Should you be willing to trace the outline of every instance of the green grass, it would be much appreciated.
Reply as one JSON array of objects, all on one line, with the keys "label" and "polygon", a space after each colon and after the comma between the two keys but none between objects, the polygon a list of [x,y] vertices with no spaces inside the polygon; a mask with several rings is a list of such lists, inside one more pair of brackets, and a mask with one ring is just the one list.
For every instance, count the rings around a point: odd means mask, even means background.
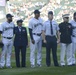
[{"label": "green grass", "polygon": [[48,69],[48,67],[34,68],[29,68],[31,67],[25,68],[20,68],[6,69],[0,70],[0,75],[51,75],[49,74],[54,75],[76,75],[76,68],[75,70],[76,67],[63,67],[65,68],[57,67],[52,67],[54,66],[50,67]]},{"label": "green grass", "polygon": [[[16,66],[15,66],[15,56],[14,56],[14,49],[12,53],[12,59],[11,60],[12,60],[12,66],[13,68],[12,69],[7,69],[6,67],[4,69],[0,69],[0,75],[76,75],[76,66],[55,67],[53,66],[53,61],[52,61],[52,65],[50,67],[46,67],[46,64],[45,64],[45,56],[47,55],[45,54],[45,48],[42,49],[42,67],[35,67],[35,68],[32,68],[30,67],[30,61],[29,61],[30,59],[29,59],[29,56],[30,56],[30,51],[29,48],[27,49],[27,58],[26,58],[27,67],[26,68],[16,68]],[[58,51],[57,51],[58,53],[57,54],[58,54],[58,61],[60,57],[60,47],[58,48]],[[52,57],[51,58],[52,58]],[[51,60],[52,60],[52,59]]]}]

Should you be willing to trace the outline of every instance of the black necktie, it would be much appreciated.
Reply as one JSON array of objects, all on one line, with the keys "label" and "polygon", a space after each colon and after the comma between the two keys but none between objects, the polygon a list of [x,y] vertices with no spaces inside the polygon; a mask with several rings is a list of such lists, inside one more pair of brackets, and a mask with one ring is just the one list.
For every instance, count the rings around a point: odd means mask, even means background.
[{"label": "black necktie", "polygon": [[51,30],[51,35],[53,35],[53,31],[52,22],[50,22]]}]

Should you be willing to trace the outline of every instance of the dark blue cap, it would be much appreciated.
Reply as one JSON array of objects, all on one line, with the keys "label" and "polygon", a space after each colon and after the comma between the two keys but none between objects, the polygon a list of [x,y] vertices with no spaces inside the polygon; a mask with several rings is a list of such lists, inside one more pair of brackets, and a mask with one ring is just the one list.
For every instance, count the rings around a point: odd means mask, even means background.
[{"label": "dark blue cap", "polygon": [[40,11],[39,10],[35,10],[34,13],[35,14],[40,14]]},{"label": "dark blue cap", "polygon": [[74,16],[76,16],[76,12],[74,12]]},{"label": "dark blue cap", "polygon": [[16,21],[18,22],[16,23],[22,23],[24,21],[21,19]]},{"label": "dark blue cap", "polygon": [[6,18],[10,17],[13,17],[13,15],[9,14],[8,15],[7,13]]},{"label": "dark blue cap", "polygon": [[50,11],[47,13],[53,15],[53,11]]}]

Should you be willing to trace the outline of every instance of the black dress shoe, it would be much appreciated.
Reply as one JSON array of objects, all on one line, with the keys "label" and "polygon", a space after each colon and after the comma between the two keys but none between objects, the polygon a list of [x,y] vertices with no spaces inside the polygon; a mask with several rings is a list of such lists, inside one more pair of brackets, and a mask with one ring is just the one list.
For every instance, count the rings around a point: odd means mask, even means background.
[{"label": "black dress shoe", "polygon": [[47,65],[47,67],[50,67],[50,65]]},{"label": "black dress shoe", "polygon": [[20,68],[20,66],[17,66],[17,68]]},{"label": "black dress shoe", "polygon": [[22,68],[27,68],[24,66],[22,66]]},{"label": "black dress shoe", "polygon": [[61,67],[65,67],[65,65],[61,65]]},{"label": "black dress shoe", "polygon": [[59,67],[59,65],[55,65],[55,67]]}]

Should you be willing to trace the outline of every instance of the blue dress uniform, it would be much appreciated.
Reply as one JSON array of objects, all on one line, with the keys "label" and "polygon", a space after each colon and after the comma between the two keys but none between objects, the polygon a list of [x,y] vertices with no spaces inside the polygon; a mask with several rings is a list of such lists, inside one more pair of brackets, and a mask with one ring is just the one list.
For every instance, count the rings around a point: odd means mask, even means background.
[{"label": "blue dress uniform", "polygon": [[[46,65],[49,67],[51,63],[50,56],[50,51],[51,53],[50,49],[52,49],[52,51],[54,63],[55,66],[60,66],[58,64],[57,57],[57,53],[56,55],[57,51],[57,41],[56,34],[59,29],[58,24],[57,25],[56,21],[52,20],[53,21],[48,20],[44,23],[43,28],[44,33],[45,32],[46,46]],[[53,14],[53,12],[51,11],[47,14]]]},{"label": "blue dress uniform", "polygon": [[[23,67],[24,67],[27,65],[25,64],[26,60],[26,48],[28,44],[28,41],[26,28],[21,26],[21,30],[19,27],[20,26],[18,26],[14,28],[14,32],[15,36],[14,41],[15,52],[16,62],[16,66],[19,67],[20,67],[20,56],[19,58],[20,54],[20,50],[21,52],[21,56],[22,60],[21,58],[22,66]],[[23,22],[20,20],[16,21],[19,22]]]}]

